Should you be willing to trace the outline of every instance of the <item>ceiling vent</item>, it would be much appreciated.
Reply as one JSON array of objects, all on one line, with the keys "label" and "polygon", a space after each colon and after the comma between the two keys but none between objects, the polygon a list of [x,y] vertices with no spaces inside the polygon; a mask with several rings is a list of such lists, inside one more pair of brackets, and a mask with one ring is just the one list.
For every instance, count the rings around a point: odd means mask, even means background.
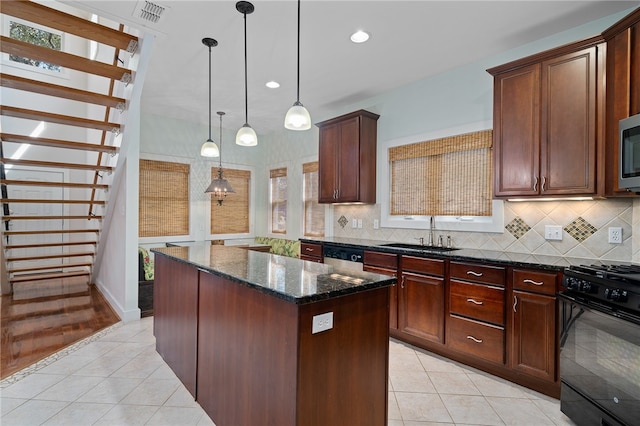
[{"label": "ceiling vent", "polygon": [[160,24],[166,11],[167,11],[167,7],[160,5],[160,4],[144,0],[137,2],[136,6],[132,15],[138,20],[154,24]]}]

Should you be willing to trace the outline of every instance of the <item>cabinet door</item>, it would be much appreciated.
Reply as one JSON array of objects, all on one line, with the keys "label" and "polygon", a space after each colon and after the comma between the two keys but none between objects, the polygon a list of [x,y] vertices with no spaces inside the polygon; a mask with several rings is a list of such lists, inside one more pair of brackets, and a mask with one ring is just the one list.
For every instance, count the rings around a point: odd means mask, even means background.
[{"label": "cabinet door", "polygon": [[337,202],[352,202],[359,201],[359,194],[360,156],[360,137],[359,133],[360,117],[354,117],[338,124],[339,140],[339,150],[335,152],[338,161],[337,174]]},{"label": "cabinet door", "polygon": [[541,154],[540,175],[541,181],[539,185],[541,195],[575,194],[595,194],[597,125],[598,121],[596,104],[597,58],[596,46],[542,62]]},{"label": "cabinet door", "polygon": [[336,192],[337,188],[336,183],[337,168],[338,164],[337,159],[337,155],[339,144],[339,127],[337,123],[320,128],[319,133],[319,191],[318,196],[320,202],[330,203],[335,201]]},{"label": "cabinet door", "polygon": [[400,286],[400,298],[399,321],[400,331],[427,340],[444,344],[445,293],[444,288],[444,279],[436,277],[410,273],[403,273]]},{"label": "cabinet door", "polygon": [[539,191],[540,125],[540,64],[536,64],[495,76],[494,87],[494,195],[499,196],[528,195],[537,195]]},{"label": "cabinet door", "polygon": [[552,382],[556,379],[556,298],[519,291],[513,291],[512,310],[510,365],[514,370]]}]

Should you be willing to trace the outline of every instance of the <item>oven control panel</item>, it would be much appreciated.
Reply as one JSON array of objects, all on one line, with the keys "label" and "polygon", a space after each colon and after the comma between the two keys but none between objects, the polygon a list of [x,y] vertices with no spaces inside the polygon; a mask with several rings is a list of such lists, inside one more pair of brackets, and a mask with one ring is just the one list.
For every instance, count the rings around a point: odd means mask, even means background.
[{"label": "oven control panel", "polygon": [[340,246],[336,246],[330,245],[325,243],[323,247],[323,254],[325,258],[330,258],[337,259],[354,262],[363,263],[363,250],[358,248]]},{"label": "oven control panel", "polygon": [[640,286],[636,286],[627,282],[618,282],[615,280],[594,276],[587,276],[575,271],[565,271],[563,279],[563,284],[567,292],[581,298],[592,300],[604,305],[609,305],[611,309],[618,307],[636,314],[640,313]]}]

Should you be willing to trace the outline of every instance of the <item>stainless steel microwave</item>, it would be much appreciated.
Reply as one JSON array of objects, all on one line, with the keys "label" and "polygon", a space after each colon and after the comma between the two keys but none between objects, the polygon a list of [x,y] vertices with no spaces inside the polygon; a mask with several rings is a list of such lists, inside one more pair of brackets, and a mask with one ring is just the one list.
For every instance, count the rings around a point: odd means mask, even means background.
[{"label": "stainless steel microwave", "polygon": [[628,118],[620,120],[619,125],[619,187],[624,188],[636,192],[640,192],[640,113]]}]

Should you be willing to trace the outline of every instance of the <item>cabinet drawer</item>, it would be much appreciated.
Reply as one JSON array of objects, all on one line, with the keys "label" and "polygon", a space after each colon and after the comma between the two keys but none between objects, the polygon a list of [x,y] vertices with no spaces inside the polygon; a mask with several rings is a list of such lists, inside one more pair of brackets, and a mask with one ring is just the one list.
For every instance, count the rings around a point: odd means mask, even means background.
[{"label": "cabinet drawer", "polygon": [[499,363],[504,364],[504,328],[458,317],[454,315],[450,315],[447,322],[447,344],[450,348],[467,353],[480,358]]},{"label": "cabinet drawer", "polygon": [[398,264],[397,258],[398,256],[394,254],[377,252],[369,251],[364,251],[364,257],[363,261],[364,265],[376,266],[384,268],[397,269]]},{"label": "cabinet drawer", "polygon": [[556,281],[557,283],[557,274],[548,272],[513,269],[513,288],[515,289],[528,291],[552,295],[555,295],[557,288]]},{"label": "cabinet drawer", "polygon": [[450,262],[450,277],[463,280],[500,286],[504,286],[505,278],[505,268],[500,267],[468,263]]},{"label": "cabinet drawer", "polygon": [[318,259],[322,259],[323,255],[322,245],[320,244],[306,243],[302,242],[300,248],[301,246],[301,258],[308,258],[312,257]]},{"label": "cabinet drawer", "polygon": [[440,276],[444,276],[444,260],[436,259],[430,259],[411,256],[401,256],[401,270],[408,272],[413,272]]},{"label": "cabinet drawer", "polygon": [[467,283],[451,279],[450,284],[450,312],[499,325],[504,325],[504,290],[500,288],[486,286],[478,284]]}]

